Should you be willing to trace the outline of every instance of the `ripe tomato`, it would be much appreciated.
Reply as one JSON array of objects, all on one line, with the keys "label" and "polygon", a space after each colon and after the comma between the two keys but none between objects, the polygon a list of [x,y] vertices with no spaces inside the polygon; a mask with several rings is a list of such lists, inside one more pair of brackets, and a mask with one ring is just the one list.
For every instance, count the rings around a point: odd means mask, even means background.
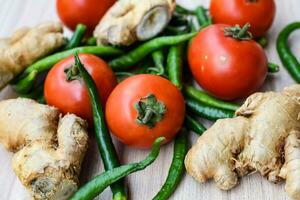
[{"label": "ripe tomato", "polygon": [[[86,87],[82,81],[78,80],[67,81],[66,78],[67,78],[65,70],[71,67],[74,63],[74,55],[57,63],[49,72],[46,78],[44,88],[44,93],[46,101],[49,105],[52,105],[58,108],[64,113],[73,113],[91,122],[93,121],[92,114],[92,110],[88,94]],[[109,95],[117,83],[116,79],[113,72],[107,64],[101,59],[93,55],[89,54],[79,54],[79,57],[83,64],[92,77],[98,89],[99,94],[102,101],[102,105],[104,105]]]},{"label": "ripe tomato", "polygon": [[[108,126],[114,135],[122,142],[128,145],[140,148],[149,148],[157,137],[163,136],[166,137],[166,142],[170,141],[177,133],[180,129],[184,119],[185,111],[185,106],[184,99],[180,91],[168,80],[156,75],[142,74],[140,75],[136,75],[126,79],[115,88],[109,97],[106,106],[106,118]],[[147,119],[146,114],[148,110],[148,123],[142,123],[140,119]],[[151,110],[155,110],[158,115],[154,114]]]},{"label": "ripe tomato", "polygon": [[77,24],[81,23],[87,25],[89,32],[91,33],[109,8],[117,1],[115,0],[57,0],[56,3],[57,12],[61,20],[66,26],[72,30],[75,30]]},{"label": "ripe tomato", "polygon": [[274,1],[275,0],[229,0],[231,1],[225,0],[211,0],[210,7],[210,12],[213,18],[214,23],[221,23],[223,24],[234,25],[238,24],[243,27],[246,23],[250,23],[251,25],[250,31],[255,37],[259,37],[264,35],[270,27],[273,21],[275,14],[276,7]]},{"label": "ripe tomato", "polygon": [[235,99],[247,96],[259,88],[263,83],[267,74],[267,58],[264,51],[259,44],[252,40],[242,41],[224,35],[224,30],[227,25],[217,24],[209,26],[199,33],[193,40],[188,51],[188,60],[193,75],[196,80],[203,88],[216,97],[227,100]]}]

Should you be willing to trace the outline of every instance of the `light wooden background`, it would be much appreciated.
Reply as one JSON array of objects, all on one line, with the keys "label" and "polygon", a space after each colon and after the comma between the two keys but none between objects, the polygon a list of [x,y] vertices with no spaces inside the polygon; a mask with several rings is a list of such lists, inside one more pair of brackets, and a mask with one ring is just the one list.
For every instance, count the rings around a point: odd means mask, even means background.
[{"label": "light wooden background", "polygon": [[[289,199],[284,191],[284,184],[275,185],[268,182],[257,174],[242,178],[240,185],[230,191],[226,192],[218,190],[211,181],[205,184],[199,184],[186,174],[173,196],[169,199],[180,200],[250,200],[254,199],[259,200],[280,200]],[[35,25],[35,24],[49,20],[58,20],[56,13],[54,0],[0,0],[0,37],[8,36],[18,27]],[[150,200],[156,193],[164,182],[172,156],[172,142],[162,148],[161,153],[157,161],[145,170],[131,175],[126,179],[130,195],[132,200]],[[11,168],[11,160],[12,154],[5,151],[5,150],[0,144],[0,200],[28,200],[30,197],[14,174]],[[280,63],[275,48],[275,40],[278,33],[284,25],[296,20],[300,21],[300,0],[276,0],[277,8],[277,13],[275,21],[269,33],[270,44],[267,49],[267,53],[270,60],[274,62]],[[90,146],[82,170],[82,181],[86,181],[90,178],[102,171],[102,164],[94,142],[91,138]],[[281,90],[283,87],[293,83],[289,76],[283,68],[280,73],[274,76],[269,76],[262,90]],[[131,149],[117,143],[118,150],[122,163],[127,163],[141,160],[147,155],[148,151]],[[300,57],[300,32],[294,33],[291,39],[292,48],[299,59]],[[199,4],[208,5],[209,0],[179,0],[177,2],[190,8]],[[9,87],[1,93],[0,98],[10,98],[15,96]],[[98,199],[107,200],[111,199],[111,195],[108,188]],[[191,133],[191,144],[195,141],[197,136]]]}]

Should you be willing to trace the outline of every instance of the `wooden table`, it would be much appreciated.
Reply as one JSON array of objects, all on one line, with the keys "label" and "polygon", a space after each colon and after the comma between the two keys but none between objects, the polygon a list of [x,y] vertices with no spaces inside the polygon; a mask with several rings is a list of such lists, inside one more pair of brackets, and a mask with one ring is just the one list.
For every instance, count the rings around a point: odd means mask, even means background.
[{"label": "wooden table", "polygon": [[[259,200],[280,200],[289,199],[284,191],[284,184],[276,185],[270,183],[258,174],[254,174],[243,178],[240,184],[232,190],[227,192],[221,191],[214,186],[213,182],[209,182],[205,184],[199,184],[189,176],[185,175],[182,181],[173,195],[170,199],[179,200],[209,200],[250,200],[254,199]],[[8,36],[17,28],[25,25],[30,26],[49,20],[58,20],[55,9],[55,0],[0,0],[0,37]],[[145,170],[134,174],[127,177],[127,184],[130,189],[129,192],[132,200],[150,200],[156,193],[164,182],[172,156],[172,150],[173,144],[171,143],[162,148],[161,153],[157,161]],[[11,161],[12,153],[8,153],[0,144],[0,200],[28,200],[30,197],[13,172],[11,166]],[[268,36],[270,44],[266,50],[270,60],[274,62],[280,63],[275,48],[275,42],[278,32],[288,23],[296,20],[300,21],[300,0],[276,0],[277,6],[277,13],[275,21],[270,31]],[[84,182],[103,170],[103,166],[96,148],[94,141],[91,141],[87,156],[83,166],[81,180]],[[269,76],[262,90],[281,90],[283,87],[294,83],[284,69],[281,69],[280,73],[273,76]],[[116,143],[122,163],[127,163],[140,160],[146,156],[148,151],[132,149]],[[291,40],[292,48],[299,59],[300,57],[300,31],[293,34]],[[209,0],[178,0],[178,3],[191,8],[199,4],[208,5]],[[8,86],[0,95],[1,99],[14,97],[15,95]],[[108,188],[98,199],[106,200],[111,199],[111,193]],[[191,144],[195,141],[197,136],[191,133]]]}]

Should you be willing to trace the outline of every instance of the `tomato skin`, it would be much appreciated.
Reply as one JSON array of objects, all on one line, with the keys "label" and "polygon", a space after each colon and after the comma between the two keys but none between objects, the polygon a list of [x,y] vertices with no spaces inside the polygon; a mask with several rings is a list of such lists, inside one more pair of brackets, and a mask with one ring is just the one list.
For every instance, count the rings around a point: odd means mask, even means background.
[{"label": "tomato skin", "polygon": [[[93,121],[92,113],[92,109],[90,103],[88,92],[85,85],[78,80],[69,81],[71,82],[66,81],[66,75],[64,71],[67,67],[68,68],[74,64],[74,55],[57,63],[49,72],[46,78],[44,88],[44,93],[46,101],[48,104],[59,108],[62,113],[73,113],[91,122]],[[105,105],[107,99],[109,95],[117,83],[116,77],[105,61],[93,55],[89,54],[79,54],[79,58],[95,82],[103,105]]]},{"label": "tomato skin", "polygon": [[[169,81],[159,76],[146,74],[139,75],[136,75],[126,79],[122,82],[118,84],[109,97],[106,106],[106,118],[108,126],[113,134],[122,142],[130,146],[141,148],[150,148],[156,138],[162,136],[166,137],[165,143],[173,139],[181,127],[184,120],[185,112],[185,105],[183,96],[177,88]],[[157,123],[153,129],[145,125],[139,125],[136,120],[138,114],[133,105],[138,102],[141,98],[153,93],[157,99],[165,104],[167,110],[162,120]]]},{"label": "tomato skin", "polygon": [[193,40],[188,51],[188,60],[193,76],[200,85],[202,87],[214,96],[226,100],[231,100],[244,97],[252,93],[262,85],[267,75],[267,58],[265,52],[257,43],[252,40],[248,41],[239,41],[230,37],[224,36],[224,29],[228,25],[216,24],[208,27],[199,33]]},{"label": "tomato skin", "polygon": [[245,25],[246,23],[250,23],[251,25],[250,31],[255,37],[259,37],[265,35],[265,34],[272,24],[275,15],[276,7],[274,0],[259,0],[255,2],[251,2],[250,0],[211,0],[210,7],[210,12],[212,16],[214,23],[218,23],[227,24],[232,26],[238,24],[241,26]]},{"label": "tomato skin", "polygon": [[61,20],[69,29],[74,30],[75,30],[77,24],[81,23],[86,25],[87,26],[90,33],[91,33],[109,8],[117,1],[115,0],[57,0],[56,3],[56,7],[58,15]]}]

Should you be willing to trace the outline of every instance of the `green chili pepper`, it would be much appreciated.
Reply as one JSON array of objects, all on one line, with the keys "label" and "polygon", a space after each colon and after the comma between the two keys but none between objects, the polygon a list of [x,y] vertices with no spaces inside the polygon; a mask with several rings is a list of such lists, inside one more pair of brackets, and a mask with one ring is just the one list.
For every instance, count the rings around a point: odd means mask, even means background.
[{"label": "green chili pepper", "polygon": [[87,27],[86,26],[82,24],[78,24],[76,27],[76,29],[72,37],[69,42],[65,48],[66,49],[71,49],[79,46],[80,45],[83,38],[87,29]]},{"label": "green chili pepper", "polygon": [[147,69],[147,72],[153,74],[160,75],[164,75],[165,73],[164,65],[165,59],[164,53],[162,49],[160,50],[158,50],[152,53],[152,58],[154,62],[155,66],[156,67],[151,67]]},{"label": "green chili pepper", "polygon": [[210,106],[223,109],[232,111],[236,111],[240,106],[240,105],[228,102],[223,101],[215,98],[206,93],[207,92],[201,91],[199,90],[194,87],[190,86],[186,86],[184,89],[184,92],[186,96],[194,99],[200,102],[209,106]]},{"label": "green chili pepper", "polygon": [[183,7],[177,4],[175,10],[176,13],[185,14],[195,14],[195,11],[190,10]]},{"label": "green chili pepper", "polygon": [[140,46],[135,49],[131,51],[127,54],[113,60],[109,62],[109,64],[113,70],[117,71],[121,71],[129,68],[134,66],[137,62],[141,61],[144,58],[149,54],[155,51],[163,48],[163,47],[176,45],[188,40],[196,35],[196,33],[190,33],[188,34],[181,35],[175,36],[164,36],[156,38],[146,42]]},{"label": "green chili pepper", "polygon": [[127,78],[132,76],[136,74],[129,72],[115,72],[115,76],[117,77],[118,84],[119,83]]},{"label": "green chili pepper", "polygon": [[70,56],[74,55],[74,53],[88,53],[100,56],[109,56],[118,55],[122,54],[122,51],[118,49],[112,47],[106,46],[91,46],[89,47],[79,47],[72,49],[56,53],[52,55],[46,57],[36,62],[30,66],[18,77],[13,81],[13,84],[17,87],[27,87],[31,85],[35,80],[36,79],[32,79],[29,81],[25,81],[26,83],[27,84],[23,85],[24,83],[23,79],[30,79],[26,76],[30,76],[30,75],[33,71],[37,71],[39,73],[49,70],[52,66],[61,60],[62,60]]},{"label": "green chili pepper", "polygon": [[20,80],[18,84],[14,85],[13,84],[13,88],[17,93],[22,94],[27,94],[32,88],[35,82],[36,78],[38,74],[38,71],[36,70],[34,70],[30,72],[24,79]]},{"label": "green chili pepper", "polygon": [[277,51],[282,62],[284,66],[288,71],[293,78],[293,79],[299,83],[300,83],[300,65],[297,59],[293,54],[290,49],[288,45],[288,39],[291,33],[296,30],[299,29],[300,29],[300,22],[295,22],[286,26],[280,33],[277,39]]},{"label": "green chili pepper", "polygon": [[261,45],[262,48],[264,48],[268,45],[268,41],[266,37],[259,37],[261,38],[257,38],[256,41],[257,43]]},{"label": "green chili pepper", "polygon": [[183,46],[181,45],[176,45],[178,46],[174,46],[170,47],[167,60],[167,66],[168,76],[171,82],[180,90],[181,90],[183,86],[182,83],[182,62]]},{"label": "green chili pepper", "polygon": [[43,94],[37,98],[36,101],[41,104],[46,104],[46,101],[44,95]]},{"label": "green chili pepper", "polygon": [[185,122],[184,123],[187,128],[192,131],[198,134],[198,135],[202,135],[202,133],[206,131],[206,129],[202,124],[192,117],[190,115],[186,114],[185,118]]},{"label": "green chili pepper", "polygon": [[268,72],[270,73],[274,73],[279,72],[279,66],[277,64],[273,63],[268,63]]},{"label": "green chili pepper", "polygon": [[179,26],[174,26],[168,25],[165,29],[164,33],[172,35],[179,35],[187,33],[189,29],[189,27],[185,25]]},{"label": "green chili pepper", "polygon": [[91,200],[93,199],[102,192],[105,188],[119,180],[124,177],[134,172],[145,169],[148,166],[155,161],[159,154],[160,145],[161,143],[165,138],[161,137],[157,139],[156,139],[154,143],[150,154],[142,161],[138,163],[134,163],[126,165],[121,166],[107,171],[97,176],[87,183],[80,188],[69,200]]},{"label": "green chili pepper", "polygon": [[172,17],[171,21],[170,21],[169,25],[176,26],[180,26],[187,25],[188,21],[188,19],[190,15],[183,14],[177,13],[175,12]]},{"label": "green chili pepper", "polygon": [[[198,21],[193,20],[193,18],[190,18],[188,22],[189,27],[192,33],[193,32],[199,32],[201,28],[200,29],[200,25]],[[191,38],[190,41],[192,40]]]},{"label": "green chili pepper", "polygon": [[203,6],[200,6],[195,9],[197,10],[195,10],[198,21],[201,27],[201,28],[205,28],[207,26],[212,24],[212,20],[210,16],[208,16],[207,11]]},{"label": "green chili pepper", "polygon": [[97,39],[95,37],[91,37],[87,39],[85,43],[85,46],[96,46],[97,44]]},{"label": "green chili pepper", "polygon": [[164,184],[161,188],[160,190],[153,199],[154,200],[166,200],[169,198],[176,188],[176,187],[181,180],[185,169],[184,166],[184,161],[188,148],[188,133],[186,129],[182,128],[181,132],[176,136],[174,143],[173,153],[173,157],[172,162],[169,169],[167,178]]},{"label": "green chili pepper", "polygon": [[186,102],[187,109],[194,113],[200,117],[202,117],[206,119],[216,121],[214,120],[225,118],[231,118],[234,116],[234,112],[232,111],[218,108],[209,106],[201,102],[196,100],[189,97],[185,98]]},{"label": "green chili pepper", "polygon": [[[97,141],[99,151],[102,158],[105,170],[110,170],[116,167],[120,166],[116,150],[115,149],[109,132],[106,125],[104,115],[101,104],[100,98],[95,84],[93,80],[87,71],[84,67],[76,52],[75,59],[75,65],[72,67],[78,67],[80,74],[84,81],[88,90],[93,112],[93,117],[96,139],[96,143]],[[111,189],[113,193],[113,200],[123,200],[127,199],[126,193],[124,188],[124,184],[123,180],[121,180],[111,185]]]},{"label": "green chili pepper", "polygon": [[43,93],[44,85],[42,84],[40,85],[32,91],[22,94],[20,94],[20,97],[33,99],[36,100],[42,96],[43,96]]}]

